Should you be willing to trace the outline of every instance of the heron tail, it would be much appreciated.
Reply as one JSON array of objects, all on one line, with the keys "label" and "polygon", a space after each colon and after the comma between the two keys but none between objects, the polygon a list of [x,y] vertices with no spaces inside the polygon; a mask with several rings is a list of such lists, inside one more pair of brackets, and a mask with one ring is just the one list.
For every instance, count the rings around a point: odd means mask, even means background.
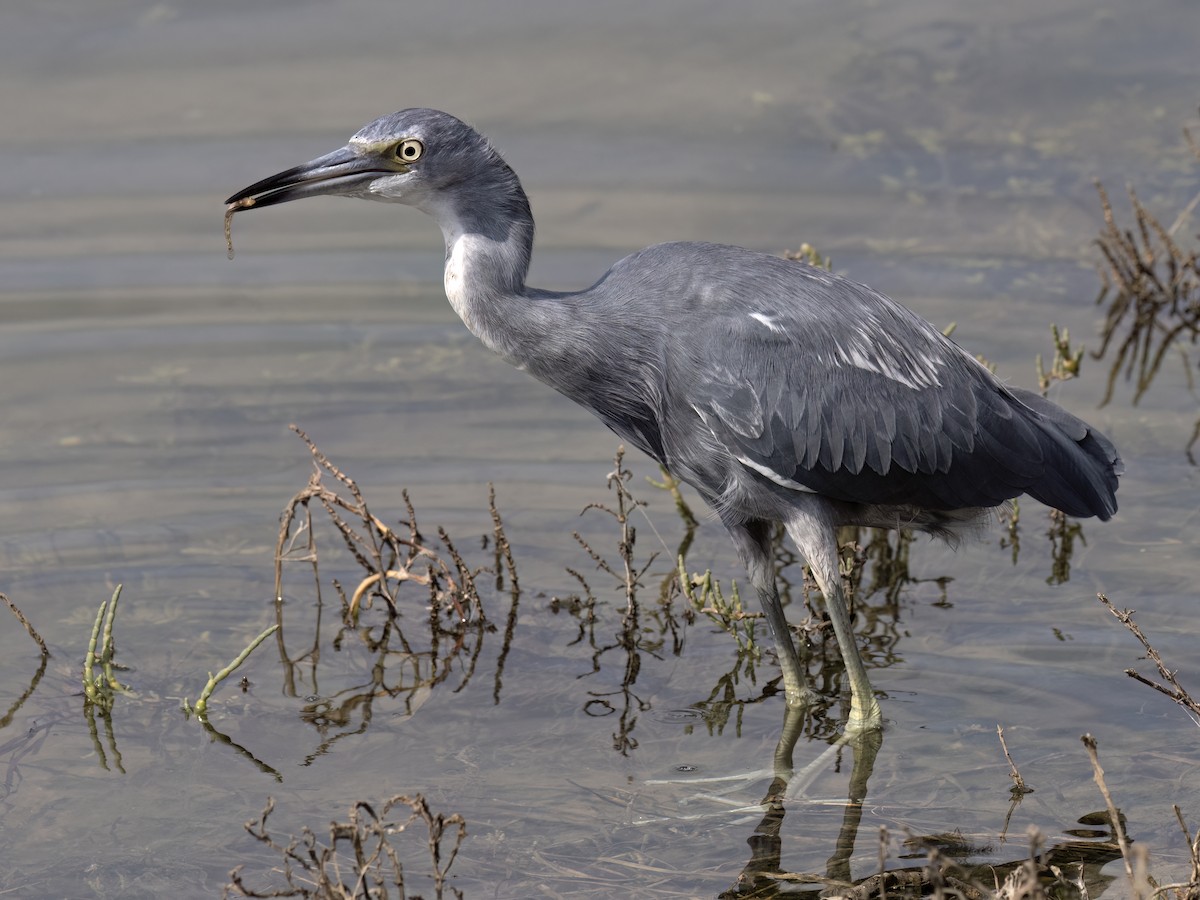
[{"label": "heron tail", "polygon": [[1124,464],[1111,440],[1094,428],[1039,394],[1019,389],[1009,389],[1018,401],[1034,413],[1033,417],[1045,438],[1043,448],[1047,453],[1044,477],[1025,491],[1034,498],[1073,517],[1095,516],[1106,521],[1117,511],[1116,493],[1119,475],[1124,473]]}]

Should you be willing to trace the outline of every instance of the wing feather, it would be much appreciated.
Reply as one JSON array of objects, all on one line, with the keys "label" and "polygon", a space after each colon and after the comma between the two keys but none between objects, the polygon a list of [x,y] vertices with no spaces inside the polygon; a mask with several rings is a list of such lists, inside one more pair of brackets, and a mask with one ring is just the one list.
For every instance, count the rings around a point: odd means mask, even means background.
[{"label": "wing feather", "polygon": [[[617,264],[593,290],[574,295],[582,307],[594,292],[601,301],[593,313],[607,330],[594,356],[608,362],[566,384],[548,368],[542,377],[593,409],[620,434],[644,434],[641,446],[683,471],[710,497],[720,496],[732,467],[779,487],[792,485],[847,502],[908,504],[936,509],[990,506],[1026,492],[1073,515],[1109,516],[1116,510],[1115,491],[1122,464],[1110,440],[1046,399],[1008,389],[980,364],[916,315],[868,288],[808,266],[732,247],[687,243],[651,247]],[[596,397],[595,377],[646,391],[646,410],[633,426]]]},{"label": "wing feather", "polygon": [[[823,276],[819,309],[804,278],[795,279],[797,296],[790,304],[773,297],[758,303],[744,296],[724,314],[707,320],[708,330],[687,340],[709,358],[688,357],[686,371],[704,373],[693,379],[691,400],[717,439],[733,456],[814,491],[847,501],[905,503],[943,508],[996,504],[1021,492],[1042,477],[1047,463],[1038,424],[1022,412],[1029,411],[984,368],[924,321],[869,289],[831,276]],[[710,364],[714,354],[722,364]]]}]

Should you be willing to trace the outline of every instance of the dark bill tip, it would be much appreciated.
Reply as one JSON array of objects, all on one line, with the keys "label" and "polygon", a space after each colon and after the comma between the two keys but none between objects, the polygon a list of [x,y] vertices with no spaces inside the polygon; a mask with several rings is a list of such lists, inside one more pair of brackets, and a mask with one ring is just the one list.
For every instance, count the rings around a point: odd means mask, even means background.
[{"label": "dark bill tip", "polygon": [[226,205],[247,208],[254,206],[267,206],[287,201],[299,193],[300,188],[317,182],[313,176],[316,170],[311,169],[309,165],[303,165],[281,172],[261,180],[237,192],[225,201]]},{"label": "dark bill tip", "polygon": [[269,206],[303,197],[342,192],[356,184],[383,175],[396,173],[397,169],[388,167],[384,161],[372,154],[361,155],[349,146],[304,164],[267,177],[231,195],[225,202],[227,207],[244,208]]}]

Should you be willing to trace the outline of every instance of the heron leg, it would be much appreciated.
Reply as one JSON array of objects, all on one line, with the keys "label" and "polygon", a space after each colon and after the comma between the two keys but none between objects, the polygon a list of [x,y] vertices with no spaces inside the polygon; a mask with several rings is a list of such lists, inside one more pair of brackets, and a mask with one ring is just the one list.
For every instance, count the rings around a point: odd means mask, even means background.
[{"label": "heron leg", "polygon": [[842,588],[834,523],[826,517],[805,513],[794,515],[786,524],[787,532],[808,564],[822,593],[851,687],[851,709],[847,726],[848,733],[877,729],[882,726],[881,708],[873,692],[851,623],[849,611]]},{"label": "heron leg", "polygon": [[804,660],[798,652],[785,616],[776,585],[770,536],[770,524],[764,521],[756,520],[746,523],[725,523],[756,592],[774,641],[782,672],[786,702],[789,707],[803,707],[810,703],[814,692],[806,684]]}]

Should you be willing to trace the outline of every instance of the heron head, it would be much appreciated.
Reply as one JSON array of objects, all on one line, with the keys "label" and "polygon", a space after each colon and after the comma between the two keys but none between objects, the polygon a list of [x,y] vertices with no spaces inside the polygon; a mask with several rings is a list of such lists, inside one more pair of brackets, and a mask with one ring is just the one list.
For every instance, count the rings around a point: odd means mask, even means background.
[{"label": "heron head", "polygon": [[345,147],[254,183],[226,200],[231,210],[262,207],[311,196],[334,195],[398,202],[427,210],[455,186],[484,176],[498,164],[506,169],[486,140],[469,126],[450,115],[433,109],[409,109],[375,120],[353,136]]}]

